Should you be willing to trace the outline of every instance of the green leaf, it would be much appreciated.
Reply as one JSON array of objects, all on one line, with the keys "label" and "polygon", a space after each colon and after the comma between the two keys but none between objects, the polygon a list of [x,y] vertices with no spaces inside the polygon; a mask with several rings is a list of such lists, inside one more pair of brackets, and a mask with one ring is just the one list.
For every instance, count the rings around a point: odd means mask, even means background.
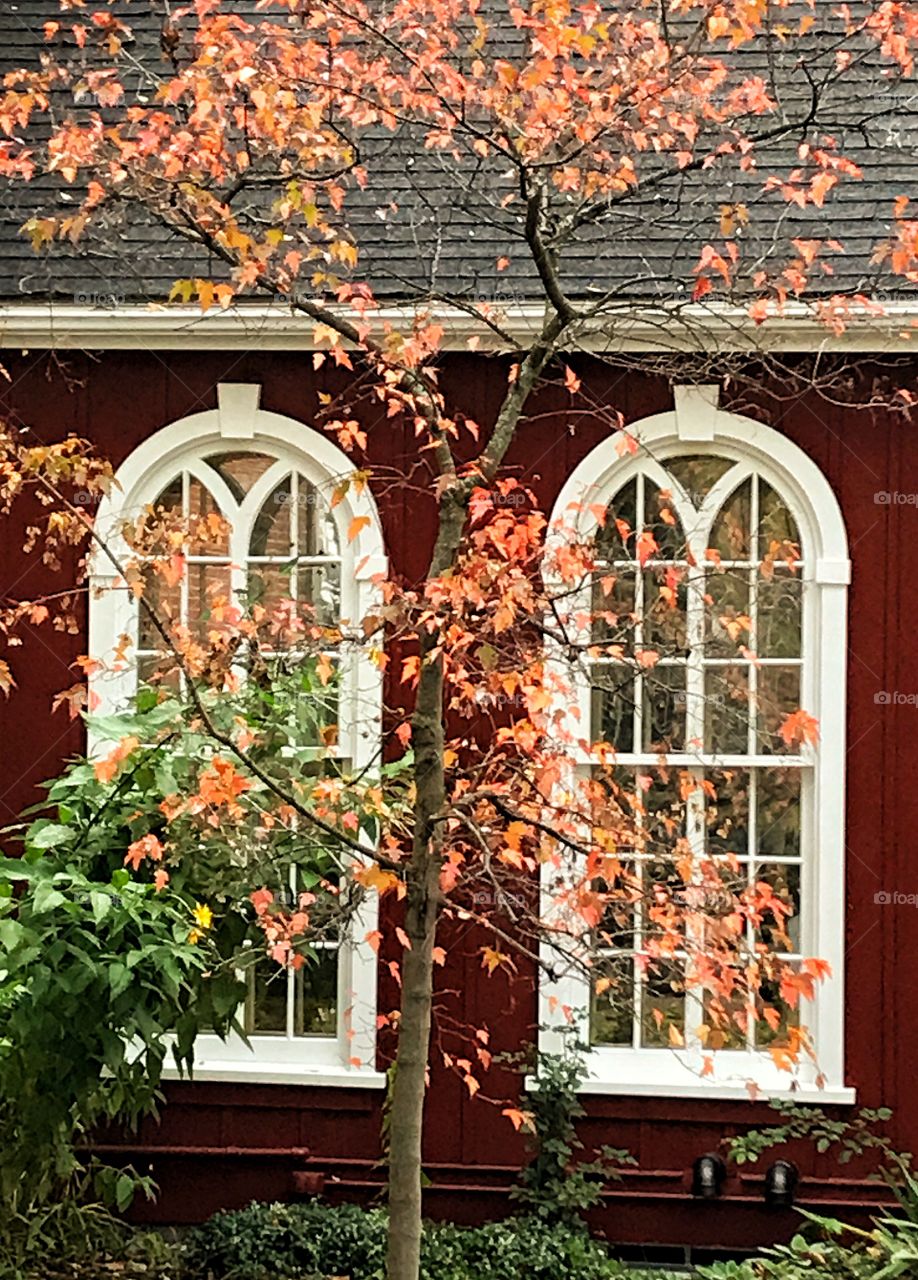
[{"label": "green leaf", "polygon": [[95,891],[91,891],[89,896],[94,920],[96,924],[101,924],[110,913],[113,905],[111,896],[105,892]]},{"label": "green leaf", "polygon": [[127,1210],[133,1200],[135,1192],[135,1186],[134,1179],[126,1173],[122,1173],[117,1180],[115,1188],[115,1200],[118,1211],[123,1212]]},{"label": "green leaf", "polygon": [[0,920],[0,945],[7,951],[12,951],[21,941],[26,931],[21,923],[14,919],[7,917]]},{"label": "green leaf", "polygon": [[56,909],[67,902],[64,894],[55,889],[50,881],[43,881],[36,886],[32,899],[32,910],[34,914],[39,915]]},{"label": "green leaf", "polygon": [[127,987],[131,980],[131,970],[119,960],[109,965],[108,974],[109,985],[113,999],[121,994]]},{"label": "green leaf", "polygon": [[28,836],[28,843],[31,847],[44,850],[56,847],[62,843],[69,842],[73,835],[73,828],[61,824],[49,823],[38,828],[38,824],[34,825]]}]

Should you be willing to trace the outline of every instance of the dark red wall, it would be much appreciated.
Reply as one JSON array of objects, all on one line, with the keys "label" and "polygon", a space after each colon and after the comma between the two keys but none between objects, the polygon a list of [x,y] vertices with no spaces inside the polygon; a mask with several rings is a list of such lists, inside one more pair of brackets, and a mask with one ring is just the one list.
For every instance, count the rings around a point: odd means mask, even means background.
[{"label": "dark red wall", "polygon": [[[918,1054],[918,1022],[912,1013],[918,981],[918,919],[913,908],[877,905],[873,895],[881,889],[918,893],[918,706],[876,704],[880,690],[918,693],[918,505],[877,502],[877,492],[918,490],[918,434],[907,422],[884,412],[840,408],[810,395],[763,398],[757,412],[810,454],[832,482],[845,515],[853,558],[848,696],[848,961],[847,1074],[863,1105],[895,1108],[891,1132],[900,1149],[918,1150],[918,1099],[912,1082]],[[379,1185],[379,1094],[351,1090],[185,1083],[172,1086],[161,1124],[148,1126],[133,1145],[137,1164],[151,1163],[163,1194],[146,1216],[168,1221],[196,1221],[219,1207],[291,1195],[293,1169],[308,1167],[326,1173],[329,1192],[346,1197],[374,1195]],[[88,437],[117,465],[147,434],[190,413],[215,406],[218,381],[262,383],[262,407],[309,422],[317,389],[338,390],[337,374],[313,373],[311,356],[283,353],[117,352],[92,356],[5,355],[7,413],[49,442],[72,430]],[[773,1118],[761,1104],[592,1098],[583,1131],[587,1144],[629,1147],[640,1166],[610,1191],[597,1223],[617,1241],[688,1243],[739,1248],[788,1231],[792,1215],[767,1213],[760,1202],[760,1171],[731,1177],[726,1200],[711,1207],[692,1202],[686,1173],[695,1157],[716,1147],[724,1133]],[[506,1191],[523,1155],[520,1140],[499,1113],[514,1082],[494,1071],[481,1091],[502,1104],[471,1098],[457,1079],[435,1065],[427,1113],[428,1212],[472,1219],[506,1209]],[[63,710],[51,716],[51,697],[75,680],[67,665],[87,647],[85,639],[41,630],[11,659],[19,689],[0,709],[0,820],[11,823],[81,739]],[[423,573],[433,524],[425,463],[397,422],[369,421],[369,458],[394,570],[410,579]],[[477,939],[470,932],[456,939],[440,981],[442,1007],[465,1023],[490,1026],[494,1052],[517,1049],[532,1037],[535,1014],[532,974],[521,973],[514,986],[481,970]],[[565,405],[546,398],[519,440],[509,465],[534,488],[547,510],[570,470],[610,429],[600,418],[566,416]],[[580,371],[596,402],[615,406],[628,422],[671,407],[671,392],[662,380],[584,363]],[[444,384],[467,414],[487,425],[502,379],[487,358],[468,356],[445,361]],[[803,1200],[820,1200],[836,1209],[877,1197],[877,1188],[804,1150]],[[6,525],[0,543],[0,595],[28,596],[40,590],[44,572],[22,556],[20,530]],[[394,1007],[397,995],[382,981],[381,1008]],[[309,1165],[292,1148],[311,1149]]]}]

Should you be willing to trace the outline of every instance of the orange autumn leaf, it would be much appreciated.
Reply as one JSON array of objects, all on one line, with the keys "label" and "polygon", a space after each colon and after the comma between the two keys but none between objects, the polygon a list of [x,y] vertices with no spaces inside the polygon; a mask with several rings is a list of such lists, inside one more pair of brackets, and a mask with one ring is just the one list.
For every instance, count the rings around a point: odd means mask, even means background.
[{"label": "orange autumn leaf", "polygon": [[520,1110],[516,1108],[509,1107],[502,1110],[502,1114],[510,1119],[516,1131],[533,1129],[533,1118],[532,1113]]},{"label": "orange autumn leaf", "polygon": [[167,560],[160,560],[155,562],[153,567],[169,587],[175,587],[182,581],[185,571],[185,558],[183,554],[176,552]]},{"label": "orange autumn leaf", "polygon": [[110,754],[94,764],[94,771],[96,778],[99,782],[110,783],[117,774],[121,765],[140,745],[139,739],[133,736],[128,736],[123,738]]},{"label": "orange autumn leaf", "polygon": [[505,965],[512,969],[514,968],[513,964],[510,957],[491,947],[487,946],[482,948],[482,959],[481,964],[487,971],[490,977],[499,967]]},{"label": "orange autumn leaf", "polygon": [[359,868],[354,875],[354,879],[360,884],[367,888],[374,890],[381,896],[401,885],[399,877],[393,872],[383,868],[374,862],[364,867]]},{"label": "orange autumn leaf", "polygon": [[643,568],[649,559],[659,550],[658,544],[652,532],[648,530],[643,530],[638,536],[636,540],[636,555],[639,563]]},{"label": "orange autumn leaf", "polygon": [[815,717],[801,709],[787,715],[779,728],[779,734],[786,746],[799,745],[806,743],[815,744],[819,738],[818,722]]},{"label": "orange autumn leaf", "polygon": [[124,865],[129,866],[136,872],[145,860],[162,861],[164,850],[162,845],[156,834],[150,833],[131,843],[124,858]]},{"label": "orange autumn leaf", "polygon": [[239,796],[251,789],[252,783],[242,775],[238,773],[232,763],[215,756],[208,769],[203,772],[199,780],[199,795],[205,803],[218,807],[225,805],[230,806],[235,804]]},{"label": "orange autumn leaf", "polygon": [[364,515],[360,516],[355,516],[351,521],[348,527],[347,536],[348,543],[352,543],[359,535],[364,528],[370,525],[371,521],[369,516]]},{"label": "orange autumn leaf", "polygon": [[9,665],[4,661],[0,659],[0,690],[7,697],[11,690],[16,687]]}]

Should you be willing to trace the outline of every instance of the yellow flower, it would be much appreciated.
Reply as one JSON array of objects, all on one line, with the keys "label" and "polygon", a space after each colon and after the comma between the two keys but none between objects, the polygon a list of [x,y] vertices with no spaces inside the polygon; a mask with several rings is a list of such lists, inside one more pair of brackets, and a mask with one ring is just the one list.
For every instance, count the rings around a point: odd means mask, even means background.
[{"label": "yellow flower", "polygon": [[211,928],[213,921],[213,915],[211,910],[208,905],[197,903],[193,911],[193,916],[200,929],[205,931]]},{"label": "yellow flower", "polygon": [[199,929],[192,929],[189,933],[188,938],[188,942],[193,945],[198,943],[203,935]]}]

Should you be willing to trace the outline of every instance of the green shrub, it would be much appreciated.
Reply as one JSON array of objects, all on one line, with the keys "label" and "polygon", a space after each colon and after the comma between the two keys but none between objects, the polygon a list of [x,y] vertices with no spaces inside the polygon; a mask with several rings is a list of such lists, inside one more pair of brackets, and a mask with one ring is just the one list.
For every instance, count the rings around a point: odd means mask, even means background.
[{"label": "green shrub", "polygon": [[381,1276],[386,1254],[386,1220],[383,1212],[347,1205],[334,1208],[314,1202],[294,1205],[253,1203],[244,1209],[219,1213],[191,1233],[186,1247],[189,1272],[194,1276],[232,1277],[236,1280],[258,1280],[270,1276],[278,1279],[347,1274],[355,1278]]},{"label": "green shrub", "polygon": [[[250,1204],[246,1209],[218,1214],[189,1236],[186,1257],[190,1280],[269,1280],[311,1280],[315,1277],[346,1276],[353,1280],[382,1280],[385,1274],[386,1216],[382,1210],[367,1211],[356,1206],[331,1207],[315,1203],[291,1205]],[[469,1228],[427,1223],[423,1237],[421,1280],[605,1280],[625,1274],[621,1265],[611,1260],[602,1244],[591,1239],[584,1229],[569,1229],[526,1217]]]},{"label": "green shrub", "polygon": [[900,1207],[897,1214],[876,1219],[871,1230],[863,1230],[837,1220],[802,1211],[810,1224],[809,1232],[796,1235],[789,1244],[776,1246],[743,1263],[723,1263],[700,1270],[702,1280],[907,1280],[918,1278],[918,1182],[905,1168],[900,1167],[900,1181],[894,1186]]},{"label": "green shrub", "polygon": [[581,1220],[580,1213],[599,1205],[604,1187],[609,1181],[621,1179],[621,1166],[637,1163],[628,1151],[607,1146],[584,1156],[584,1145],[577,1136],[576,1122],[586,1114],[581,1101],[581,1089],[587,1074],[586,1055],[588,1047],[569,1035],[560,1054],[541,1054],[535,1066],[534,1079],[524,1102],[531,1121],[527,1137],[531,1159],[520,1172],[518,1183],[510,1192],[511,1198],[521,1204],[525,1214],[548,1222],[575,1227]]}]

